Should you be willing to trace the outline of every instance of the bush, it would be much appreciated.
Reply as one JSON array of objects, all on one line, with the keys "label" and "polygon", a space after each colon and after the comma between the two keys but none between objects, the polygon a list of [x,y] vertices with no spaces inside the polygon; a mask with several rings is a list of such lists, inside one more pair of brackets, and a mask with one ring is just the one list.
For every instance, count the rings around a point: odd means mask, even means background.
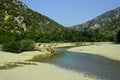
[{"label": "bush", "polygon": [[34,50],[35,44],[35,42],[31,40],[24,40],[20,41],[13,41],[7,42],[2,45],[2,50],[5,51],[9,52],[18,53],[25,51],[30,51]]},{"label": "bush", "polygon": [[18,53],[22,52],[22,44],[20,42],[16,41],[10,41],[12,42],[7,42],[2,45],[2,50],[4,51],[11,52]]},{"label": "bush", "polygon": [[120,30],[119,30],[116,37],[117,41],[117,43],[120,43]]},{"label": "bush", "polygon": [[85,44],[85,42],[75,42],[75,46],[84,46]]},{"label": "bush", "polygon": [[34,50],[35,46],[35,42],[32,40],[23,40],[19,42],[21,43],[23,47],[22,46],[22,51],[30,51]]},{"label": "bush", "polygon": [[0,35],[0,44],[2,44],[8,41],[12,41],[16,39],[15,38],[14,36],[3,35]]}]

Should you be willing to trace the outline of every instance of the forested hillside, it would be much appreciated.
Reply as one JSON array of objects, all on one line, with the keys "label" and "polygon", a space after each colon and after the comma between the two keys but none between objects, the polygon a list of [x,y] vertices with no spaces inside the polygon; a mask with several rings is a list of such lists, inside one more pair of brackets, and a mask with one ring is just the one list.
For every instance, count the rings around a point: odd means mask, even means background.
[{"label": "forested hillside", "polygon": [[56,31],[60,32],[64,30],[65,28],[61,25],[49,18],[37,12],[30,9],[23,3],[18,0],[0,0],[0,37],[1,43],[5,40],[9,40],[9,39],[11,40],[23,38],[28,38],[32,39],[31,38],[37,41],[39,37],[39,35],[43,34],[44,33],[50,33]]},{"label": "forested hillside", "polygon": [[[25,4],[18,0],[0,0],[0,44],[11,41],[19,41],[25,39],[31,39],[35,41],[36,42],[80,42],[82,41],[86,42],[107,41],[111,41],[115,40],[116,35],[120,27],[120,20],[119,16],[120,12],[120,8],[114,9],[116,10],[109,11],[101,16],[100,16],[96,18],[91,21],[89,21],[86,23],[84,23],[85,26],[89,23],[88,27],[83,27],[85,28],[82,30],[77,29],[76,31],[77,27],[74,28],[76,29],[66,28],[53,20],[39,13],[28,8]],[[98,28],[93,28],[89,25],[94,25]],[[101,25],[96,25],[96,24],[96,22],[102,24],[102,27]],[[110,18],[108,17],[111,16]],[[103,22],[105,23],[100,23]]]}]

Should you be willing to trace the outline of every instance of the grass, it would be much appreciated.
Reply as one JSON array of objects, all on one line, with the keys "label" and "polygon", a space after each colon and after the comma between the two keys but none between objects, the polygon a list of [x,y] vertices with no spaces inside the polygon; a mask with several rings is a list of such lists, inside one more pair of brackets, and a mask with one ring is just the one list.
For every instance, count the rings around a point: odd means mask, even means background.
[{"label": "grass", "polygon": [[33,59],[27,61],[41,62],[46,62],[52,60],[54,60],[59,57],[63,55],[64,55],[64,53],[58,52],[57,54],[53,55],[38,55],[33,58]]},{"label": "grass", "polygon": [[[34,58],[30,60],[26,60],[25,62],[12,62],[1,65],[0,66],[0,70],[13,69],[11,68],[22,67],[25,65],[38,65],[34,62],[46,62],[50,60],[53,60],[57,58],[62,55],[64,54],[60,52],[57,52],[56,54],[55,50],[52,49],[47,51],[51,51],[52,54],[42,55],[38,55],[34,57]],[[31,63],[31,61],[32,61],[32,62]]]},{"label": "grass", "polygon": [[88,46],[96,44],[93,42],[75,42],[75,46]]},{"label": "grass", "polygon": [[38,65],[36,63],[30,62],[16,62],[16,64],[27,65]]},{"label": "grass", "polygon": [[25,65],[38,65],[36,63],[30,62],[12,62],[10,63],[5,64],[1,66],[0,65],[0,70],[4,70],[11,69],[18,67],[23,67]]},{"label": "grass", "polygon": [[12,69],[13,68],[18,67],[22,67],[24,65],[19,65],[15,63],[7,63],[7,64],[0,66],[0,70]]},{"label": "grass", "polygon": [[[4,70],[11,69],[18,67],[23,67],[25,65],[38,65],[34,62],[46,62],[50,60],[53,60],[59,57],[60,55],[61,57],[64,53],[59,52],[59,53],[51,55],[52,54],[48,55],[38,55],[33,58],[34,59],[28,60],[25,62],[13,62],[7,63],[3,65],[0,65],[0,70]],[[31,61],[32,61],[32,62],[31,63]]]}]

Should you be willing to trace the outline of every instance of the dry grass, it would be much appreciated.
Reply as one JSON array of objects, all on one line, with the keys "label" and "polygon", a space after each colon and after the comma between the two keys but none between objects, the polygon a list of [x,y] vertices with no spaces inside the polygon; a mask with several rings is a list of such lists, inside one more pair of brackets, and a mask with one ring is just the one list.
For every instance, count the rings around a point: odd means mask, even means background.
[{"label": "dry grass", "polygon": [[36,63],[30,62],[12,62],[8,63],[0,65],[0,70],[4,70],[11,69],[18,67],[23,67],[25,65],[38,65]]},{"label": "dry grass", "polygon": [[51,55],[38,55],[36,56],[32,59],[28,60],[28,61],[41,62],[45,62],[56,59],[57,58],[64,55],[64,53],[58,52],[57,54]]}]

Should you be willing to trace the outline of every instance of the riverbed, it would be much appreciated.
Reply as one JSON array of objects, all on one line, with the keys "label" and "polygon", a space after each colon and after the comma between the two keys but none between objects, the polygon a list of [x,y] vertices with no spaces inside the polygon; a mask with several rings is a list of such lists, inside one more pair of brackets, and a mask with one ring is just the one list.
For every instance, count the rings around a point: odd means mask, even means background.
[{"label": "riverbed", "polygon": [[[65,55],[61,55],[43,62],[42,63],[38,61],[37,65],[25,65],[27,63],[23,63],[24,66],[20,67],[16,67],[11,69],[4,70],[0,70],[0,80],[41,80],[39,79],[44,80],[120,80],[120,62],[119,60],[120,56],[118,56],[119,54],[120,45],[110,43],[110,44],[85,46],[75,47],[65,47],[64,45],[64,48],[57,48],[59,52],[65,53],[63,54]],[[30,59],[34,56],[38,56],[38,53],[41,54],[43,54],[38,52],[38,51],[28,52],[23,55],[23,53],[18,55],[19,54],[16,54],[4,52],[1,51],[0,54],[1,63],[7,63],[12,62],[25,61],[26,59]],[[89,48],[90,46],[90,50]],[[86,54],[85,52],[86,50]],[[99,51],[99,55],[98,53]],[[109,53],[110,51],[110,55]],[[104,53],[101,53],[102,52]],[[112,56],[113,55],[115,56]],[[107,57],[108,56],[110,57]]]},{"label": "riverbed", "polygon": [[73,70],[77,72],[84,72],[88,75],[92,75],[96,76],[101,79],[104,80],[120,80],[120,62],[115,60],[113,60],[100,56],[88,54],[82,53],[73,52],[67,51],[67,48],[60,48],[59,51],[64,52],[64,55],[54,59],[54,60],[49,61],[48,63],[54,64],[58,66],[66,69]]}]

